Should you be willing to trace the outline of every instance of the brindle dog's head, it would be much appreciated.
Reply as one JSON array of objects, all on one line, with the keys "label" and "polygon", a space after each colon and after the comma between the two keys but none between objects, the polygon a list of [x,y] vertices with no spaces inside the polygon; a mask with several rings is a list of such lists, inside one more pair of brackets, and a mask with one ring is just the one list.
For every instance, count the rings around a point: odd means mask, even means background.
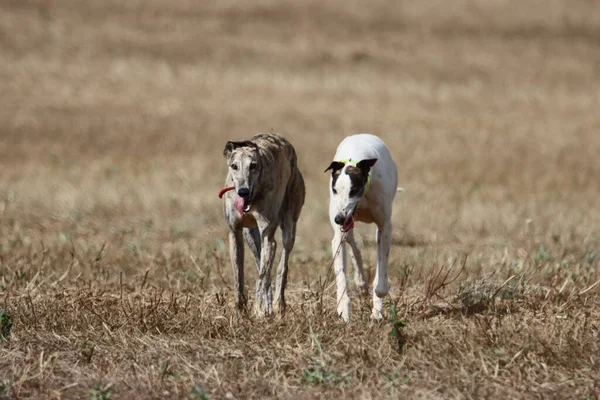
[{"label": "brindle dog's head", "polygon": [[229,175],[231,178],[237,194],[243,201],[243,211],[246,212],[250,211],[255,192],[259,179],[261,166],[259,160],[259,151],[257,145],[251,141],[240,141],[238,142],[228,141],[226,145],[223,153],[227,160],[229,168]]},{"label": "brindle dog's head", "polygon": [[330,214],[334,216],[334,222],[339,225],[344,226],[351,222],[351,218],[360,200],[363,196],[368,181],[370,169],[378,159],[364,159],[355,164],[338,161],[333,161],[325,171],[331,170],[331,181],[330,194],[331,198],[330,207]]}]

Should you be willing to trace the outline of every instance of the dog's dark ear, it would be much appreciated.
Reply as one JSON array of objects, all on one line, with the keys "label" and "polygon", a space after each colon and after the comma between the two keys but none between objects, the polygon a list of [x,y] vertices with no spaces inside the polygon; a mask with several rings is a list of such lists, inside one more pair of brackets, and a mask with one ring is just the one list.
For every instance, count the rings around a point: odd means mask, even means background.
[{"label": "dog's dark ear", "polygon": [[334,172],[343,168],[345,164],[342,162],[336,161],[332,161],[328,168],[323,172],[326,172],[330,170],[331,170]]},{"label": "dog's dark ear", "polygon": [[233,151],[235,142],[229,141],[228,141],[223,151],[223,156],[227,158],[228,158],[229,154]]},{"label": "dog's dark ear", "polygon": [[247,141],[228,141],[223,152],[223,155],[227,158],[228,158],[231,152],[239,147],[252,146],[256,147],[256,145],[254,142],[246,140]]},{"label": "dog's dark ear", "polygon": [[376,158],[374,159],[366,159],[362,160],[356,164],[359,169],[365,174],[368,174],[370,170],[376,162],[377,160]]}]

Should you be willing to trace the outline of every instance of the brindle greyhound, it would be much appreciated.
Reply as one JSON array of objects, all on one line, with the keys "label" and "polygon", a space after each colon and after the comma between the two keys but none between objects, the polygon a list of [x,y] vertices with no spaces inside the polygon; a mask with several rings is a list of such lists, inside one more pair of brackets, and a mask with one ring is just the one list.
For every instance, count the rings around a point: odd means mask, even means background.
[{"label": "brindle greyhound", "polygon": [[230,190],[225,196],[224,211],[230,230],[229,236],[231,261],[236,282],[236,297],[238,310],[246,307],[246,298],[244,292],[244,250],[243,237],[256,258],[258,273],[254,313],[259,316],[271,316],[273,312],[273,300],[270,276],[276,250],[275,232],[279,224],[282,232],[283,249],[277,272],[275,298],[281,312],[285,309],[284,293],[287,281],[288,261],[295,242],[296,225],[305,199],[305,186],[303,177],[297,165],[297,157],[293,146],[284,138],[276,134],[260,133],[248,140],[235,142],[228,141],[223,152],[229,167],[225,188],[219,193],[220,197]]}]

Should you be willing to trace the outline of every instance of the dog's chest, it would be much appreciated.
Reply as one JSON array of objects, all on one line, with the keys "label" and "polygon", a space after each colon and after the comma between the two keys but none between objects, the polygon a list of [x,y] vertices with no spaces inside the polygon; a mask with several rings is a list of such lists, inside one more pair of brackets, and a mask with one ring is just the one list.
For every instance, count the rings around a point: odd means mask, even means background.
[{"label": "dog's chest", "polygon": [[236,201],[232,199],[233,200],[228,201],[225,207],[225,211],[230,223],[236,226],[242,225],[240,226],[247,228],[253,228],[258,226],[254,210],[252,209],[249,213],[244,213],[242,209],[241,211]]},{"label": "dog's chest", "polygon": [[252,212],[248,212],[250,213],[244,213],[241,215],[242,225],[243,227],[248,228],[253,228],[258,226],[257,223],[256,219]]},{"label": "dog's chest", "polygon": [[369,207],[363,208],[358,207],[355,212],[353,217],[355,221],[366,223],[374,223],[375,219],[371,209]]}]

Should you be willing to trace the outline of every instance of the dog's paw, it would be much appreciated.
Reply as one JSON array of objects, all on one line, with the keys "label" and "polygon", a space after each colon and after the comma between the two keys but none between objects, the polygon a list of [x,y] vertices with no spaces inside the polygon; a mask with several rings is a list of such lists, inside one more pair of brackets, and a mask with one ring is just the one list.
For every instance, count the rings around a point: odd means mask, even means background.
[{"label": "dog's paw", "polygon": [[373,305],[372,309],[371,318],[378,321],[382,320],[383,316],[383,303],[382,299],[374,295],[373,300]]},{"label": "dog's paw", "polygon": [[286,304],[284,300],[280,300],[276,301],[274,306],[275,312],[276,312],[280,314],[284,314],[286,310]]},{"label": "dog's paw", "polygon": [[267,311],[254,309],[253,316],[257,319],[271,319],[274,317],[274,313],[271,311]]},{"label": "dog's paw", "polygon": [[378,310],[374,308],[373,307],[371,315],[371,319],[376,321],[380,321],[383,319],[383,315],[381,310]]},{"label": "dog's paw", "polygon": [[349,313],[347,312],[342,311],[338,310],[338,316],[341,317],[344,322],[347,323],[350,321]]},{"label": "dog's paw", "polygon": [[350,318],[350,314],[349,307],[338,307],[337,309],[337,313],[344,321],[345,322],[349,322]]},{"label": "dog's paw", "polygon": [[269,318],[273,317],[274,313],[273,312],[273,308],[271,304],[267,304],[264,302],[257,302],[254,306],[253,311],[253,315],[257,318]]},{"label": "dog's paw", "polygon": [[354,283],[356,288],[357,288],[361,295],[368,294],[369,294],[369,284],[363,276],[358,273],[356,273],[354,277]]},{"label": "dog's paw", "polygon": [[244,294],[238,294],[238,295],[236,299],[236,307],[239,312],[246,312],[247,310],[247,300]]}]

